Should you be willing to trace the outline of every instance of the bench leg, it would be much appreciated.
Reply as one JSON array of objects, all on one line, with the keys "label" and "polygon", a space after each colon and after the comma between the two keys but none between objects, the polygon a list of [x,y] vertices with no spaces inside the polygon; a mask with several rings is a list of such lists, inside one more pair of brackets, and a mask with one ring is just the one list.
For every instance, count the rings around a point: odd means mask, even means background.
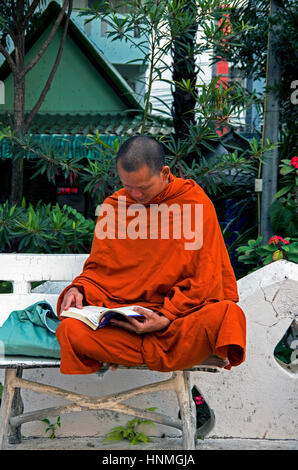
[{"label": "bench leg", "polygon": [[[24,410],[24,407],[21,395],[21,390],[18,386],[14,390],[14,395],[11,409],[11,413],[10,417],[11,417],[22,414]],[[16,444],[21,442],[21,426],[12,426],[10,423],[10,429],[9,436],[8,440],[10,444]],[[23,369],[22,367],[18,367],[16,373],[16,377],[18,378],[22,378]]]},{"label": "bench leg", "polygon": [[175,390],[177,395],[178,401],[180,408],[182,424],[183,428],[182,432],[183,444],[183,448],[186,450],[195,450],[197,438],[196,437],[196,422],[195,405],[192,397],[190,383],[190,373],[185,371],[175,371],[176,377]]},{"label": "bench leg", "polygon": [[8,443],[16,443],[20,442],[21,436],[20,427],[11,427],[9,421],[12,416],[23,412],[23,405],[20,393],[20,389],[15,387],[15,377],[21,377],[22,373],[22,368],[18,367],[19,368],[8,368],[5,372],[5,379],[0,414],[0,448],[3,449],[7,448]]}]

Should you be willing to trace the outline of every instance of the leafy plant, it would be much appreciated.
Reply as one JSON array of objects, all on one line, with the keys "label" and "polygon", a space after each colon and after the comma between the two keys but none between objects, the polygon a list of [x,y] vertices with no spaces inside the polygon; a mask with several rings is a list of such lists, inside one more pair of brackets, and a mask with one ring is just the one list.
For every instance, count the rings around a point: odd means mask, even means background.
[{"label": "leafy plant", "polygon": [[[230,2],[229,26],[233,31],[236,26],[240,32],[238,43],[229,42],[228,47],[220,40],[215,46],[214,54],[218,57],[223,57],[241,71],[244,77],[264,78],[266,74],[266,67],[268,32],[275,26],[273,47],[279,58],[280,70],[280,78],[276,87],[280,97],[280,121],[288,127],[296,128],[297,112],[297,107],[289,98],[292,82],[297,79],[296,69],[293,65],[293,59],[296,60],[298,39],[297,28],[297,2],[293,0],[286,0],[275,2],[278,6],[278,10],[274,15],[270,11],[270,0],[255,0],[253,1],[241,1],[242,5],[237,2]],[[239,27],[242,21],[248,26],[241,31]]]},{"label": "leafy plant", "polygon": [[10,206],[7,200],[4,204],[0,205],[0,251],[2,251],[2,247],[6,246],[11,248],[12,242],[11,244],[12,239],[15,235],[15,221],[20,218],[23,212],[22,208],[15,206],[16,205]]},{"label": "leafy plant", "polygon": [[12,293],[13,291],[12,283],[7,281],[0,281],[0,294],[7,293]]},{"label": "leafy plant", "polygon": [[255,266],[251,271],[251,272],[256,270],[263,266],[275,261],[283,259],[298,263],[298,238],[290,238],[284,239],[282,237],[275,235],[268,240],[268,244],[262,245],[262,236],[258,237],[256,240],[252,239],[248,241],[248,244],[237,248],[238,255],[238,260],[246,264]]},{"label": "leafy plant", "polygon": [[51,423],[49,419],[44,419],[40,421],[44,422],[47,426],[45,430],[46,434],[48,432],[50,433],[49,437],[51,438],[49,439],[54,439],[56,437],[56,433],[57,427],[61,428],[60,416],[58,416],[56,422],[57,423]]},{"label": "leafy plant", "polygon": [[[104,442],[113,441],[117,441],[128,440],[132,446],[137,444],[152,442],[152,439],[147,436],[144,432],[139,432],[138,429],[139,425],[146,424],[154,425],[156,424],[149,420],[144,420],[137,417],[127,422],[126,426],[118,426],[112,429],[108,434],[104,441]],[[157,408],[148,408],[147,411],[155,411]]]},{"label": "leafy plant", "polygon": [[95,221],[87,219],[75,209],[69,206],[65,205],[61,208],[59,205],[43,204],[40,200],[34,208],[30,203],[27,208],[24,199],[21,207],[9,206],[7,202],[0,206],[0,251],[9,252],[52,253],[81,253],[90,251],[93,235],[95,225]]},{"label": "leafy plant", "polygon": [[298,214],[297,210],[298,198],[298,157],[296,155],[291,159],[282,159],[280,163],[280,188],[273,198],[275,199],[270,208],[270,218],[272,227],[275,232],[285,236],[295,237],[297,235],[298,227]]},{"label": "leafy plant", "polygon": [[269,211],[271,223],[271,225],[275,233],[278,233],[283,236],[287,236],[294,237],[297,235],[298,227],[298,218],[297,205],[295,201],[289,195],[285,198],[280,198],[279,200],[275,200],[272,204]]},{"label": "leafy plant", "polygon": [[296,155],[291,159],[282,159],[280,165],[280,175],[281,173],[280,185],[283,187],[273,196],[277,199],[284,195],[291,192],[293,196],[298,186],[298,158]]},{"label": "leafy plant", "polygon": [[81,174],[81,178],[82,183],[85,183],[84,192],[88,192],[99,201],[103,201],[107,195],[112,193],[121,187],[120,180],[116,168],[116,155],[119,149],[122,139],[115,139],[113,145],[109,145],[100,138],[99,131],[97,130],[95,135],[88,135],[89,140],[85,145],[86,148],[92,148],[93,152],[98,156],[95,160],[89,159],[88,160],[83,172]]},{"label": "leafy plant", "polygon": [[[192,70],[195,76],[198,71],[203,72],[198,62],[194,65],[194,58],[211,49],[213,45],[225,40],[232,44],[237,36],[247,28],[246,24],[243,22],[234,27],[232,32],[228,31],[224,23],[218,26],[218,20],[230,11],[228,6],[223,7],[221,0],[208,0],[197,2],[176,1],[136,0],[131,1],[127,0],[116,5],[111,2],[97,2],[90,8],[81,8],[79,15],[86,17],[85,23],[101,18],[109,25],[107,37],[113,40],[123,40],[135,48],[136,52],[141,57],[128,62],[148,65],[148,77],[144,99],[144,109],[141,133],[144,133],[145,125],[148,118],[152,111],[152,86],[155,81],[168,81],[162,77],[162,73],[169,70],[169,57],[171,53],[174,61],[170,65],[172,71],[180,69],[185,73],[185,79],[170,81],[171,86],[176,87],[181,85],[180,90],[185,89],[185,106],[192,94],[196,95],[193,85],[196,81],[188,78]],[[162,102],[168,110],[164,114],[171,115],[170,107],[161,98],[157,97],[158,101]],[[195,36],[198,26],[201,31],[200,40]],[[124,5],[126,10],[126,16],[120,11]],[[231,92],[227,92],[226,96],[232,96]],[[135,36],[136,28],[139,34]],[[201,108],[198,102],[198,108]],[[223,92],[222,88],[219,93]]]}]

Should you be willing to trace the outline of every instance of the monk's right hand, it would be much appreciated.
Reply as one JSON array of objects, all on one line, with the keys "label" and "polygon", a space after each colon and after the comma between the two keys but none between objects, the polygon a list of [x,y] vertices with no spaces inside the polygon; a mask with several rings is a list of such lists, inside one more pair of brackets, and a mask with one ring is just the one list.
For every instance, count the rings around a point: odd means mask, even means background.
[{"label": "monk's right hand", "polygon": [[79,289],[75,287],[71,287],[66,293],[61,304],[60,312],[61,314],[63,310],[68,310],[69,308],[70,307],[83,308],[83,295],[79,290]]}]

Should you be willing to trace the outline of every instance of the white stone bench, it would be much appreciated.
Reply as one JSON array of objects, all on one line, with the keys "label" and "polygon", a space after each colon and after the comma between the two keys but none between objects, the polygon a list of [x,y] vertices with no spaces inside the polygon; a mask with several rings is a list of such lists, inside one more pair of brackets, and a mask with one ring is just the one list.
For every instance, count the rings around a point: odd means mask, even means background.
[{"label": "white stone bench", "polygon": [[[245,362],[230,372],[226,371],[216,375],[206,374],[203,381],[199,382],[200,391],[207,400],[216,417],[215,425],[210,436],[215,438],[276,439],[285,440],[298,438],[298,422],[297,418],[298,400],[298,350],[296,350],[296,358],[290,368],[283,363],[277,361],[274,355],[275,348],[290,326],[298,313],[298,264],[283,260],[279,260],[249,274],[238,281],[239,305],[245,313],[247,324],[247,350]],[[196,381],[196,372],[191,378]]]},{"label": "white stone bench", "polygon": [[[109,410],[146,419],[181,430],[184,449],[194,449],[196,444],[196,428],[195,407],[191,396],[190,373],[195,372],[219,372],[219,368],[198,366],[187,370],[173,372],[170,378],[140,386],[118,393],[111,393],[103,397],[91,396],[33,380],[27,380],[22,377],[23,370],[58,368],[60,364],[60,360],[22,356],[1,356],[0,361],[0,368],[5,370],[5,376],[0,419],[0,441],[2,449],[7,448],[9,442],[16,443],[20,438],[20,429],[22,424],[67,413],[91,410]],[[0,254],[0,280],[12,281],[13,287],[13,294],[0,294],[0,327],[12,311],[23,309],[41,300],[47,301],[55,311],[58,295],[56,282],[62,291],[61,281],[67,284],[82,271],[82,266],[88,255]],[[122,402],[140,395],[160,391],[175,391],[181,412],[181,420],[161,413],[153,412],[127,405]],[[65,405],[50,407],[27,412],[23,412],[23,405],[20,390],[28,390],[52,396],[70,403]],[[50,286],[45,293],[39,288],[31,292],[31,284],[35,281],[50,281]],[[205,432],[209,432],[214,424],[213,415]],[[134,368],[139,369],[141,373],[148,370],[145,366]],[[132,369],[120,366],[119,369]],[[51,292],[53,285],[55,293]]]}]

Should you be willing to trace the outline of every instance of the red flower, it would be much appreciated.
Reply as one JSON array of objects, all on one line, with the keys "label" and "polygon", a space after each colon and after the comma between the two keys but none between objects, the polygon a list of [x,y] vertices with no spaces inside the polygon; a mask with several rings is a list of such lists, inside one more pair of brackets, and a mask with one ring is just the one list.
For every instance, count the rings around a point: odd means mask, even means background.
[{"label": "red flower", "polygon": [[276,235],[272,237],[269,240],[268,244],[272,244],[276,245],[280,242],[282,242],[283,244],[287,244],[291,243],[287,240],[283,239],[284,238]]},{"label": "red flower", "polygon": [[291,160],[290,163],[291,165],[298,169],[298,156],[294,156]]}]

